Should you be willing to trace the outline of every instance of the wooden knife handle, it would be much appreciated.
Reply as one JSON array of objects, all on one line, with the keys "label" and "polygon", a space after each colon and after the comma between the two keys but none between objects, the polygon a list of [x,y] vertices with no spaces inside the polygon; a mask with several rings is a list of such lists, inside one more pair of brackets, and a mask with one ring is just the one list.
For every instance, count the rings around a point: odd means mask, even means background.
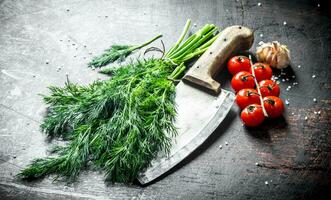
[{"label": "wooden knife handle", "polygon": [[230,56],[234,55],[240,51],[247,50],[252,46],[254,39],[253,32],[249,28],[237,25],[226,28],[222,31],[217,39],[208,49],[196,62],[189,70],[184,77],[183,81],[195,84],[216,94],[219,94],[221,90],[220,84],[213,79],[226,63]]}]

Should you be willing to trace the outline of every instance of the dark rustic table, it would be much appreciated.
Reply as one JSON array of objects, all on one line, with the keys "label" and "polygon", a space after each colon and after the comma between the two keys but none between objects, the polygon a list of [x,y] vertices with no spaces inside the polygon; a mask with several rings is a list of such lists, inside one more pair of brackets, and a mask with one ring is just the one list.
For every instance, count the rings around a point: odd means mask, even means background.
[{"label": "dark rustic table", "polygon": [[[142,1],[135,0],[121,1],[56,0],[52,1],[0,0],[0,179],[0,199],[206,199],[325,199],[331,185],[331,112],[331,67],[330,63],[331,27],[330,9],[324,4],[316,1],[238,0],[228,0]],[[163,40],[168,46],[176,40],[188,18],[194,22],[193,30],[207,23],[213,23],[222,27],[239,24],[251,27],[255,32],[254,52],[259,41],[270,41],[277,40],[288,45],[292,56],[292,66],[286,70],[283,76],[280,71],[275,71],[276,76],[280,75],[281,98],[290,102],[282,119],[266,121],[261,127],[254,129],[247,129],[243,127],[238,115],[239,110],[235,105],[224,122],[202,147],[170,174],[157,182],[145,187],[134,184],[130,185],[105,183],[103,173],[84,171],[77,182],[69,185],[63,182],[52,182],[52,177],[33,182],[23,182],[15,178],[16,174],[34,158],[44,156],[49,145],[39,128],[45,108],[39,93],[47,93],[48,85],[63,85],[67,74],[73,82],[85,84],[104,77],[85,66],[91,57],[115,42],[126,43],[139,43],[159,33],[165,34]],[[229,84],[230,75],[224,70],[220,78],[224,88],[230,89]],[[218,149],[219,145],[223,145],[223,149]],[[293,87],[289,90],[285,90],[289,86]],[[294,81],[299,83],[293,86]]]}]

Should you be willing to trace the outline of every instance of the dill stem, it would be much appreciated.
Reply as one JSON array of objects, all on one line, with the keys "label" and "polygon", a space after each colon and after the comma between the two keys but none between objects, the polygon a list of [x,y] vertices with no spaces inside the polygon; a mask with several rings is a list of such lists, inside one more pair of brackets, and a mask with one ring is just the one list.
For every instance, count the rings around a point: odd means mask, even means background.
[{"label": "dill stem", "polygon": [[186,67],[183,65],[182,65],[173,77],[173,79],[178,79],[181,74],[185,71]]},{"label": "dill stem", "polygon": [[191,51],[198,47],[200,45],[213,34],[213,31],[217,28],[213,25],[206,24],[208,25],[206,25],[196,33],[190,37],[194,37],[188,44],[184,45],[181,46],[178,50],[179,51],[173,52],[175,53],[168,58],[175,60],[176,60],[179,58],[183,57]]},{"label": "dill stem", "polygon": [[217,38],[218,38],[219,34],[216,35],[212,37],[214,38],[211,39],[207,42],[195,50],[194,51],[194,52],[187,54],[183,59],[182,57],[182,62],[185,62],[193,58],[194,57],[199,56],[204,53]]},{"label": "dill stem", "polygon": [[181,63],[181,64],[177,66],[173,72],[171,73],[169,77],[172,79],[174,79],[174,77],[176,74],[184,64],[185,63]]},{"label": "dill stem", "polygon": [[183,40],[187,33],[190,27],[191,21],[189,18],[186,23],[182,33],[181,34],[181,35],[177,41],[169,51],[166,55],[168,56],[172,54],[172,51],[173,53],[176,49],[177,50],[178,47]]},{"label": "dill stem", "polygon": [[215,30],[217,30],[216,26],[211,29],[206,29],[202,34],[197,37],[198,38],[190,43],[193,43],[187,46],[187,47],[182,50],[182,52],[179,52],[171,57],[171,59],[176,60],[174,61],[179,60],[180,63],[181,61],[180,59],[184,57],[188,54],[193,52],[201,45],[213,35]]},{"label": "dill stem", "polygon": [[162,37],[162,34],[161,34],[159,35],[158,35],[150,40],[140,45],[132,47],[131,50],[134,51],[134,50],[142,48],[148,45],[158,39]]},{"label": "dill stem", "polygon": [[209,47],[208,45],[208,47],[201,49],[186,55],[186,56],[180,61],[185,62],[191,59],[204,53]]},{"label": "dill stem", "polygon": [[207,42],[198,48],[201,49],[208,48],[218,37],[220,34],[219,32],[218,34],[217,34],[214,36],[212,36],[214,37]]}]

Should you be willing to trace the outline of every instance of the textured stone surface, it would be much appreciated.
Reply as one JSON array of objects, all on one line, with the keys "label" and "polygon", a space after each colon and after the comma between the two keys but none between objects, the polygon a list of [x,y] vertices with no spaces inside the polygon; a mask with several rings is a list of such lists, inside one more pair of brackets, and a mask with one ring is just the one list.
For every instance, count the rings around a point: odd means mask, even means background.
[{"label": "textured stone surface", "polygon": [[[262,0],[258,7],[258,1],[236,0],[226,1],[195,1],[191,0],[179,1],[120,1],[56,0],[52,1],[0,0],[0,199],[247,199],[323,199],[328,192],[331,183],[331,118],[331,69],[330,62],[331,26],[330,9],[323,3],[318,7],[318,2],[301,0],[291,1]],[[268,41],[277,40],[288,45],[292,55],[292,67],[284,71],[288,74],[280,78],[281,98],[290,100],[283,118],[266,121],[259,129],[247,129],[243,127],[238,116],[238,109],[234,106],[225,121],[205,144],[172,173],[155,183],[145,187],[137,185],[110,184],[103,182],[103,175],[97,172],[84,171],[76,183],[68,185],[62,182],[52,182],[52,177],[33,182],[22,182],[14,176],[34,158],[45,156],[48,143],[39,129],[39,125],[46,108],[38,94],[47,92],[47,85],[63,85],[67,74],[71,81],[85,84],[103,76],[85,66],[93,55],[97,55],[114,42],[123,43],[139,43],[160,33],[164,34],[163,40],[167,46],[176,40],[188,18],[196,24],[195,30],[206,23],[213,23],[222,27],[239,24],[251,27],[255,32],[254,51],[259,41]],[[224,88],[230,89],[229,84],[230,75],[224,70],[220,78]],[[287,86],[296,82],[300,83],[286,92]],[[275,72],[276,75],[281,74],[280,70]],[[313,113],[321,111],[320,115]],[[217,148],[222,144],[223,149]]]}]

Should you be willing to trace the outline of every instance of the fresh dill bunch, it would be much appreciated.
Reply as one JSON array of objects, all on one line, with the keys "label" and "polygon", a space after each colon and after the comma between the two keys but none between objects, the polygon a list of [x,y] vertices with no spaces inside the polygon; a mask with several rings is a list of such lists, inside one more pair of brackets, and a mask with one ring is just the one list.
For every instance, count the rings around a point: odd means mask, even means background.
[{"label": "fresh dill bunch", "polygon": [[106,49],[102,55],[93,58],[91,62],[87,64],[90,68],[91,67],[99,68],[113,62],[117,61],[117,60],[121,62],[124,61],[127,56],[128,56],[136,50],[140,49],[148,45],[161,37],[163,35],[159,35],[140,45],[113,45],[108,49]]},{"label": "fresh dill bunch", "polygon": [[[170,150],[170,137],[176,134],[176,130],[173,124],[176,112],[174,103],[175,89],[174,83],[166,78],[172,71],[174,66],[161,60],[155,59],[150,59],[145,61],[138,61],[122,67],[115,71],[112,79],[100,83],[96,82],[89,87],[83,87],[68,83],[62,88],[51,88],[52,93],[44,98],[50,110],[42,125],[43,130],[50,136],[61,136],[67,138],[70,142],[69,147],[61,148],[59,156],[35,160],[31,165],[20,173],[21,178],[32,179],[54,173],[65,177],[73,181],[89,160],[104,169],[109,180],[120,182],[132,181],[142,169],[146,167],[159,150]],[[71,126],[70,130],[66,126]],[[94,86],[98,85],[97,90]]]},{"label": "fresh dill bunch", "polygon": [[[188,20],[180,37],[170,50],[166,53],[164,58],[158,59],[136,60],[117,68],[104,70],[106,74],[111,73],[112,77],[108,80],[95,82],[86,86],[81,86],[67,81],[64,87],[49,86],[50,94],[42,96],[48,107],[48,112],[40,128],[50,137],[62,137],[68,141],[68,146],[58,147],[52,150],[58,155],[35,160],[26,168],[21,171],[19,176],[24,179],[35,179],[51,174],[66,178],[69,182],[75,180],[82,169],[86,167],[87,163],[91,163],[106,172],[106,179],[116,182],[131,182],[137,177],[140,171],[146,168],[159,151],[169,152],[171,145],[171,138],[178,133],[174,123],[176,115],[175,98],[175,84],[172,80],[180,78],[186,68],[184,63],[189,60],[202,54],[212,43],[217,37],[217,26],[208,24],[185,40],[191,22]],[[158,36],[140,46],[116,46],[91,62],[90,66],[99,67],[116,60],[123,56],[125,57],[135,50],[147,45],[162,36]]]}]

